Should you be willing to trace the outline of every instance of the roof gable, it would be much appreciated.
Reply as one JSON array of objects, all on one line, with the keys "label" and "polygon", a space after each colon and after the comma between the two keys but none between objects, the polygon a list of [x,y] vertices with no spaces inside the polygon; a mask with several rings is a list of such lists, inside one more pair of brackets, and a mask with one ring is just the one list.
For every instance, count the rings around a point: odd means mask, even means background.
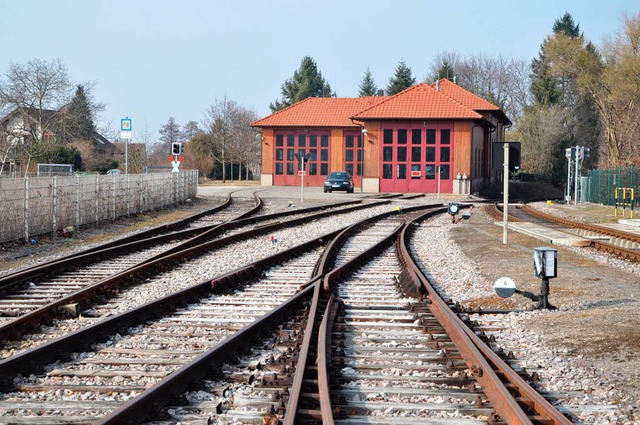
[{"label": "roof gable", "polygon": [[483,117],[467,106],[442,93],[425,83],[421,83],[405,90],[393,96],[387,98],[383,101],[356,114],[352,118],[359,120],[372,119],[479,119]]},{"label": "roof gable", "polygon": [[290,106],[252,123],[252,126],[259,127],[281,126],[302,127],[358,127],[351,121],[350,117],[362,110],[375,105],[386,99],[388,97],[376,96],[368,96],[357,98],[339,98],[313,97],[307,98]]}]

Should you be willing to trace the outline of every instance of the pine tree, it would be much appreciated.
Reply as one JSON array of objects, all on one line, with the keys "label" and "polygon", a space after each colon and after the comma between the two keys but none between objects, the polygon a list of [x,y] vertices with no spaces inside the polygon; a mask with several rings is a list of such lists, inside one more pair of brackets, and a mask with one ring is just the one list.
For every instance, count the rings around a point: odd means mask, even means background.
[{"label": "pine tree", "polygon": [[450,64],[448,60],[444,59],[444,60],[438,71],[437,76],[437,80],[443,79],[447,79],[451,81],[454,81],[455,77],[455,73],[452,65]]},{"label": "pine tree", "polygon": [[575,24],[575,23],[571,15],[567,12],[559,19],[555,21],[552,29],[554,34],[563,34],[567,36],[572,38],[576,38],[581,37],[580,29],[579,28],[579,24]]},{"label": "pine tree", "polygon": [[82,85],[78,85],[74,96],[65,111],[64,117],[61,122],[61,131],[59,131],[61,138],[64,143],[79,140],[90,141],[96,130],[93,118],[92,109],[84,88]]},{"label": "pine tree", "polygon": [[359,90],[358,97],[369,96],[374,96],[377,94],[378,88],[373,79],[371,72],[368,67],[359,86]]},{"label": "pine tree", "polygon": [[[556,104],[563,101],[566,97],[566,92],[563,96],[561,83],[557,77],[552,76],[549,61],[545,52],[545,46],[549,38],[543,42],[538,58],[534,59],[531,66],[532,71],[531,80],[531,90],[534,100],[537,104],[548,105]],[[572,38],[582,37],[580,32],[579,25],[575,23],[572,17],[569,13],[565,13],[561,18],[556,20],[552,28],[554,35],[562,34]]]},{"label": "pine tree", "polygon": [[393,95],[398,93],[414,85],[417,80],[411,75],[411,70],[402,59],[396,68],[394,76],[389,79],[389,83],[386,90],[388,95]]},{"label": "pine tree", "polygon": [[302,61],[299,69],[295,71],[293,77],[282,84],[281,91],[283,98],[281,101],[277,100],[269,106],[273,113],[274,112],[284,108],[309,97],[330,97],[336,95],[331,90],[330,84],[326,82],[317,68],[316,62],[310,57],[306,56]]}]

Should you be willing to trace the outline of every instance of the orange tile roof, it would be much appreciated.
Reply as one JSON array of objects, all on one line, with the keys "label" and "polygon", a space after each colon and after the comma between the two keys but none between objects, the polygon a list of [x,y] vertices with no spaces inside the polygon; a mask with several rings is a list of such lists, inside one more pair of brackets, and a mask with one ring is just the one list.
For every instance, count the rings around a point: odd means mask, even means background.
[{"label": "orange tile roof", "polygon": [[[499,107],[491,103],[447,79],[441,79],[439,82],[439,91],[453,99],[476,111],[483,111],[500,110]],[[437,84],[435,82],[429,86],[435,89]]]},{"label": "orange tile roof", "polygon": [[467,106],[435,89],[426,83],[421,83],[405,90],[393,96],[387,98],[383,101],[356,114],[352,117],[357,120],[374,119],[479,119],[483,117]]},{"label": "orange tile roof", "polygon": [[381,96],[368,96],[370,97],[350,98],[337,98],[313,97],[305,99],[290,106],[252,123],[252,126],[259,127],[281,126],[302,127],[358,127],[351,121],[350,117],[363,110],[379,103],[388,98]]}]

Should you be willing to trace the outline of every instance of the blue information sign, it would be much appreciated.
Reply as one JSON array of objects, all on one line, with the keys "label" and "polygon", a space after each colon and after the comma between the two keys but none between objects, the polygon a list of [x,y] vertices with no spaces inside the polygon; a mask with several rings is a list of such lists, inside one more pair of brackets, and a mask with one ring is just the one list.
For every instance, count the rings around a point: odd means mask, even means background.
[{"label": "blue information sign", "polygon": [[129,118],[124,118],[122,119],[121,120],[121,131],[131,131],[132,129],[132,120]]}]

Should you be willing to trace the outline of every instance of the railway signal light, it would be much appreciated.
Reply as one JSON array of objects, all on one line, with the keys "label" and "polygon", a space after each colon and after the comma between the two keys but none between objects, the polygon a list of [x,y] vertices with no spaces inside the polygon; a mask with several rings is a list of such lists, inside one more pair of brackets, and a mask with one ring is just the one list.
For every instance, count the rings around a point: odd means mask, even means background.
[{"label": "railway signal light", "polygon": [[182,143],[178,142],[173,142],[172,145],[172,154],[174,155],[178,155],[182,154],[183,150]]}]

